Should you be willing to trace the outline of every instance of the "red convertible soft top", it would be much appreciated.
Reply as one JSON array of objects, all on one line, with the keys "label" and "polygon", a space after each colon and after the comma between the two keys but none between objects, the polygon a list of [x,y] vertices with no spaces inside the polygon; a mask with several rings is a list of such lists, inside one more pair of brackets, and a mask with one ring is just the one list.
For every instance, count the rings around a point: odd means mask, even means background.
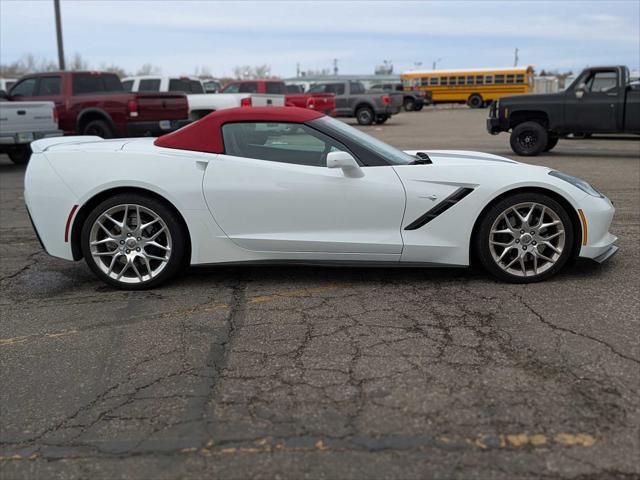
[{"label": "red convertible soft top", "polygon": [[155,140],[154,145],[160,147],[212,153],[224,153],[224,146],[220,128],[226,123],[247,122],[276,122],[303,123],[325,116],[322,113],[308,109],[293,107],[239,107],[211,113],[203,118],[172,133],[162,136]]}]

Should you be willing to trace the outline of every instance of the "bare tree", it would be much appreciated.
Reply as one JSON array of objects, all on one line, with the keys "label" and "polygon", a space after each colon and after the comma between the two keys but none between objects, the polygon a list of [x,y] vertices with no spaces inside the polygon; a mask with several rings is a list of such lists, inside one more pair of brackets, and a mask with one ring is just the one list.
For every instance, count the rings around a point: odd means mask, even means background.
[{"label": "bare tree", "polygon": [[199,78],[212,78],[212,75],[208,67],[204,66],[200,66],[202,67],[196,67],[193,75]]},{"label": "bare tree", "polygon": [[154,65],[150,63],[146,63],[142,65],[142,67],[137,71],[137,75],[159,75],[161,72],[161,68]]},{"label": "bare tree", "polygon": [[113,64],[109,65],[102,63],[99,70],[115,74],[119,76],[117,77],[123,78],[128,76],[127,72],[121,67],[118,66]]},{"label": "bare tree", "polygon": [[233,74],[236,79],[254,79],[273,78],[271,75],[271,68],[269,64],[265,64],[252,67],[247,65],[237,66],[233,68]]},{"label": "bare tree", "polygon": [[76,52],[71,60],[67,59],[66,64],[68,70],[74,71],[81,70],[85,70],[89,69],[89,63],[85,60],[84,60],[80,54]]}]

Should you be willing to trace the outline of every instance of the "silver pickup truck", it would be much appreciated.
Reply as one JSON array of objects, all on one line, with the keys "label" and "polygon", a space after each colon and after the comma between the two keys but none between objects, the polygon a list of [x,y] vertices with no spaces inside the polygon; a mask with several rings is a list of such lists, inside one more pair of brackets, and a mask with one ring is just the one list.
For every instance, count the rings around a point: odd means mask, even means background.
[{"label": "silver pickup truck", "polygon": [[403,104],[403,92],[395,92],[367,93],[362,83],[355,81],[338,81],[332,80],[314,84],[307,93],[335,93],[336,117],[355,117],[360,125],[370,125],[375,122],[381,124],[385,122],[393,115],[399,112]]},{"label": "silver pickup truck", "polygon": [[15,164],[24,164],[28,162],[31,154],[30,143],[35,140],[52,137],[63,136],[63,131],[58,129],[58,119],[53,102],[44,101],[40,102],[16,102],[6,101],[0,98],[0,153],[6,153]]}]

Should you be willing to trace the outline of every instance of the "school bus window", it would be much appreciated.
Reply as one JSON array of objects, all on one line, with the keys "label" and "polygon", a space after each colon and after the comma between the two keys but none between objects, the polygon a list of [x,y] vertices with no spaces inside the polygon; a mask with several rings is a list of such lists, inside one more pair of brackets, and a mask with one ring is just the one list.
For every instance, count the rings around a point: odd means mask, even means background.
[{"label": "school bus window", "polygon": [[482,85],[484,82],[483,83],[484,77],[481,75],[479,75],[475,77],[475,83],[478,85]]},{"label": "school bus window", "polygon": [[495,83],[498,84],[504,84],[505,76],[501,74],[499,75],[495,75]]},{"label": "school bus window", "polygon": [[486,75],[485,78],[485,84],[492,84],[494,79],[493,76],[494,75]]},{"label": "school bus window", "polygon": [[448,81],[447,77],[440,77],[440,85],[448,85]]},{"label": "school bus window", "polygon": [[457,81],[458,85],[464,85],[465,83],[465,77],[463,76],[459,76],[458,78],[457,76]]},{"label": "school bus window", "polygon": [[432,77],[429,79],[430,85],[438,85],[439,82],[437,81],[439,80],[438,77]]},{"label": "school bus window", "polygon": [[506,77],[506,83],[510,84],[514,83],[514,75],[512,74],[508,74]]},{"label": "school bus window", "polygon": [[524,76],[523,74],[520,74],[516,75],[516,83],[520,83],[520,84],[524,83]]},{"label": "school bus window", "polygon": [[421,86],[427,86],[428,84],[428,79],[429,81],[428,77],[423,77],[419,80],[421,80]]},{"label": "school bus window", "polygon": [[456,82],[456,77],[454,76],[450,76],[449,79],[449,85],[454,85],[458,84]]},{"label": "school bus window", "polygon": [[409,79],[403,79],[402,82],[403,87],[410,87],[411,83],[411,80]]},{"label": "school bus window", "polygon": [[472,76],[467,76],[466,83],[470,85],[472,85],[474,82],[474,77]]}]

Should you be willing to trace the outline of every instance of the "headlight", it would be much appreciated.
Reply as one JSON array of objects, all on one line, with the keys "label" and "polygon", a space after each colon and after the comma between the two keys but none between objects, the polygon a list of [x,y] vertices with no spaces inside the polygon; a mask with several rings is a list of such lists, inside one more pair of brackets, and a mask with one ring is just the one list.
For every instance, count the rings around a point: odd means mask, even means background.
[{"label": "headlight", "polygon": [[571,184],[577,188],[590,195],[595,197],[604,198],[604,195],[599,192],[586,181],[576,177],[557,171],[550,171],[548,174],[563,180]]}]

